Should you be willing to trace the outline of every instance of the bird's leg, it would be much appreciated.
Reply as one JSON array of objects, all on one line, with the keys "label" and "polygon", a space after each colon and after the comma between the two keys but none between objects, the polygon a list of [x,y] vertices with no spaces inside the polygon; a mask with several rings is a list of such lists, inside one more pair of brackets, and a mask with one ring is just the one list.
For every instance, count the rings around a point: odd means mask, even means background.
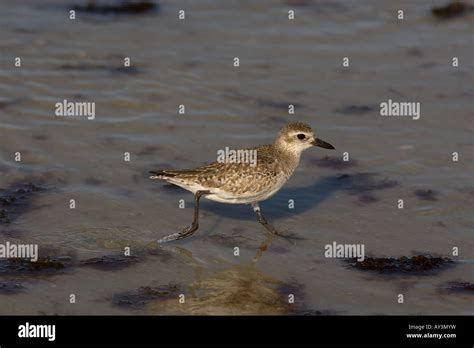
[{"label": "bird's leg", "polygon": [[197,230],[199,226],[198,222],[199,218],[199,203],[201,196],[211,193],[207,190],[196,191],[194,198],[195,197],[194,217],[191,226],[184,228],[181,232],[177,233],[162,238],[157,242],[165,242],[173,240],[178,240],[183,239],[191,235]]},{"label": "bird's leg", "polygon": [[252,205],[253,209],[257,216],[259,223],[260,223],[272,234],[281,236],[281,234],[270,224],[268,222],[262,214],[258,202],[254,202],[256,203],[252,203]]},{"label": "bird's leg", "polygon": [[252,203],[252,205],[253,209],[257,216],[259,223],[263,225],[267,230],[269,232],[274,235],[276,235],[284,238],[288,240],[293,239],[301,239],[301,238],[293,236],[288,236],[279,232],[270,224],[268,222],[263,215],[259,206],[258,202],[254,202],[256,203]]},{"label": "bird's leg", "polygon": [[199,218],[199,203],[201,196],[205,195],[210,193],[210,191],[197,191],[195,194],[195,203],[194,216],[193,220],[192,225],[187,227],[181,231],[178,235],[177,240],[186,238],[187,237],[191,235],[197,230],[199,226],[198,222]]}]

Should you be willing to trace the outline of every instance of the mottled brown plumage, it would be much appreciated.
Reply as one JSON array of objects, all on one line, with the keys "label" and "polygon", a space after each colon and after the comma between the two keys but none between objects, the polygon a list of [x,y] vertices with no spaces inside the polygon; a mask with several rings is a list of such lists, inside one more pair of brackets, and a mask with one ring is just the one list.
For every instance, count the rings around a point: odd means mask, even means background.
[{"label": "mottled brown plumage", "polygon": [[[281,129],[274,144],[261,146],[250,150],[257,150],[256,163],[242,163],[214,162],[208,165],[188,170],[169,170],[153,171],[150,178],[164,180],[190,191],[197,195],[196,202],[197,207],[201,195],[208,199],[223,203],[240,204],[252,204],[262,224],[270,226],[261,215],[258,203],[272,196],[284,185],[299,164],[301,152],[310,147],[317,146],[333,149],[332,145],[315,138],[310,126],[300,122],[295,122],[287,125]],[[191,233],[197,228],[197,214],[195,214],[196,227]],[[189,230],[184,234],[189,235]]]}]

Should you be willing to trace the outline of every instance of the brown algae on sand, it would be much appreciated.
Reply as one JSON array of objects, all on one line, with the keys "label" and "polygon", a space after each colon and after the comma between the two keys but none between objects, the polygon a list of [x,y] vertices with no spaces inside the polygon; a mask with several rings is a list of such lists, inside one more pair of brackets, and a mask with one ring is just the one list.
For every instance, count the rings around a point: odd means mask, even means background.
[{"label": "brown algae on sand", "polygon": [[133,2],[129,1],[124,1],[114,4],[98,4],[94,1],[88,1],[86,5],[77,5],[72,8],[75,10],[81,12],[103,15],[133,14],[141,14],[154,11],[159,9],[159,4],[152,1],[137,1]]},{"label": "brown algae on sand", "polygon": [[16,183],[5,189],[0,189],[0,224],[8,224],[12,222],[23,213],[27,211],[31,206],[31,200],[38,192],[46,190],[41,186],[30,182],[28,183]]},{"label": "brown algae on sand", "polygon": [[92,258],[82,261],[81,264],[83,266],[92,268],[100,270],[117,270],[125,268],[133,265],[141,261],[141,258],[134,256],[126,256],[122,254],[114,254],[112,255],[106,255],[99,257]]},{"label": "brown algae on sand", "polygon": [[15,281],[9,280],[5,280],[7,281],[0,281],[0,295],[12,295],[20,293],[25,291],[25,287],[19,283]]},{"label": "brown algae on sand", "polygon": [[418,255],[410,257],[403,256],[398,258],[370,257],[366,257],[364,261],[358,262],[357,259],[347,259],[350,263],[350,267],[364,271],[376,272],[382,274],[409,274],[418,275],[429,274],[434,271],[442,270],[450,266],[454,265],[454,261],[447,257],[434,257],[430,255]]},{"label": "brown algae on sand", "polygon": [[439,19],[450,19],[463,16],[470,12],[474,11],[474,6],[468,4],[461,1],[453,1],[443,6],[435,7],[432,10],[432,14]]},{"label": "brown algae on sand", "polygon": [[418,198],[422,200],[429,201],[434,201],[438,200],[437,196],[439,195],[438,191],[430,189],[418,189],[414,191],[414,195]]},{"label": "brown algae on sand", "polygon": [[152,300],[160,300],[177,299],[183,288],[178,284],[172,283],[170,284],[156,287],[148,286],[144,286],[137,289],[137,290],[118,293],[113,295],[112,300],[113,305],[130,309],[141,309],[147,306]]},{"label": "brown algae on sand", "polygon": [[349,191],[349,194],[358,194],[373,191],[383,190],[387,189],[392,188],[398,185],[398,181],[394,180],[386,179],[377,179],[378,173],[354,173],[352,174],[344,174],[337,177],[342,190],[343,189]]},{"label": "brown algae on sand", "polygon": [[445,283],[441,289],[442,292],[451,293],[456,293],[463,294],[474,295],[474,283],[457,281],[453,281],[451,282]]},{"label": "brown algae on sand", "polygon": [[15,258],[11,258],[4,260],[0,260],[0,275],[24,274],[41,273],[54,273],[54,271],[62,270],[67,266],[66,263],[56,258],[51,257],[39,257],[37,261],[33,262],[29,259]]},{"label": "brown algae on sand", "polygon": [[367,105],[347,105],[343,107],[335,110],[334,111],[341,114],[357,115],[361,115],[373,112],[376,110],[376,107]]}]

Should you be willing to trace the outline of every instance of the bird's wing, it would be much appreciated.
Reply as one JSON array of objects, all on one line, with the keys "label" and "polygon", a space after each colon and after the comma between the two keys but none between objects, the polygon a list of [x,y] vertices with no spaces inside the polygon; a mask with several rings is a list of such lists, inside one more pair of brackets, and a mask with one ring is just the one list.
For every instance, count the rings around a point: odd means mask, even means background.
[{"label": "bird's wing", "polygon": [[257,156],[255,165],[248,163],[240,163],[214,162],[207,165],[192,169],[178,170],[164,170],[153,173],[172,182],[179,181],[193,182],[207,188],[216,188],[237,194],[244,192],[258,192],[266,187],[271,186],[281,173],[278,162],[269,150],[269,146],[264,146],[251,150],[257,150]]}]

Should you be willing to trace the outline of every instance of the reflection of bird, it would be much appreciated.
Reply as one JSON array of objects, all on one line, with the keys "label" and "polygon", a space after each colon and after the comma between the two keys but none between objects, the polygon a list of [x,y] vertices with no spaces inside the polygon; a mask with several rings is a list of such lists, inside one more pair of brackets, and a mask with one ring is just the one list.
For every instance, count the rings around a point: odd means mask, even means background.
[{"label": "reflection of bird", "polygon": [[333,146],[315,137],[311,127],[304,123],[296,122],[287,125],[281,129],[275,142],[271,145],[266,145],[242,151],[256,151],[256,163],[229,163],[232,161],[215,162],[205,166],[189,170],[169,170],[151,171],[150,179],[161,179],[190,191],[195,195],[195,204],[194,219],[192,225],[177,233],[163,238],[159,241],[166,241],[184,238],[194,233],[198,228],[199,199],[203,196],[208,199],[222,203],[239,204],[251,204],[261,224],[272,234],[280,234],[266,220],[262,214],[258,203],[274,195],[286,182],[299,164],[300,156],[304,150],[314,146],[318,146],[328,149],[334,149]]},{"label": "reflection of bird", "polygon": [[[253,259],[236,264],[230,264],[223,259],[221,263],[222,268],[216,271],[210,271],[191,251],[181,247],[172,248],[160,247],[172,253],[178,252],[180,257],[186,257],[186,264],[192,268],[195,281],[186,281],[182,279],[181,292],[186,294],[186,306],[176,306],[176,297],[163,299],[159,298],[151,300],[147,308],[154,314],[179,315],[281,315],[298,314],[299,307],[289,303],[287,289],[294,285],[294,280],[289,284],[268,274],[258,267],[258,261],[267,250],[274,236],[269,234],[260,245]],[[162,287],[157,290],[162,292]]]}]

